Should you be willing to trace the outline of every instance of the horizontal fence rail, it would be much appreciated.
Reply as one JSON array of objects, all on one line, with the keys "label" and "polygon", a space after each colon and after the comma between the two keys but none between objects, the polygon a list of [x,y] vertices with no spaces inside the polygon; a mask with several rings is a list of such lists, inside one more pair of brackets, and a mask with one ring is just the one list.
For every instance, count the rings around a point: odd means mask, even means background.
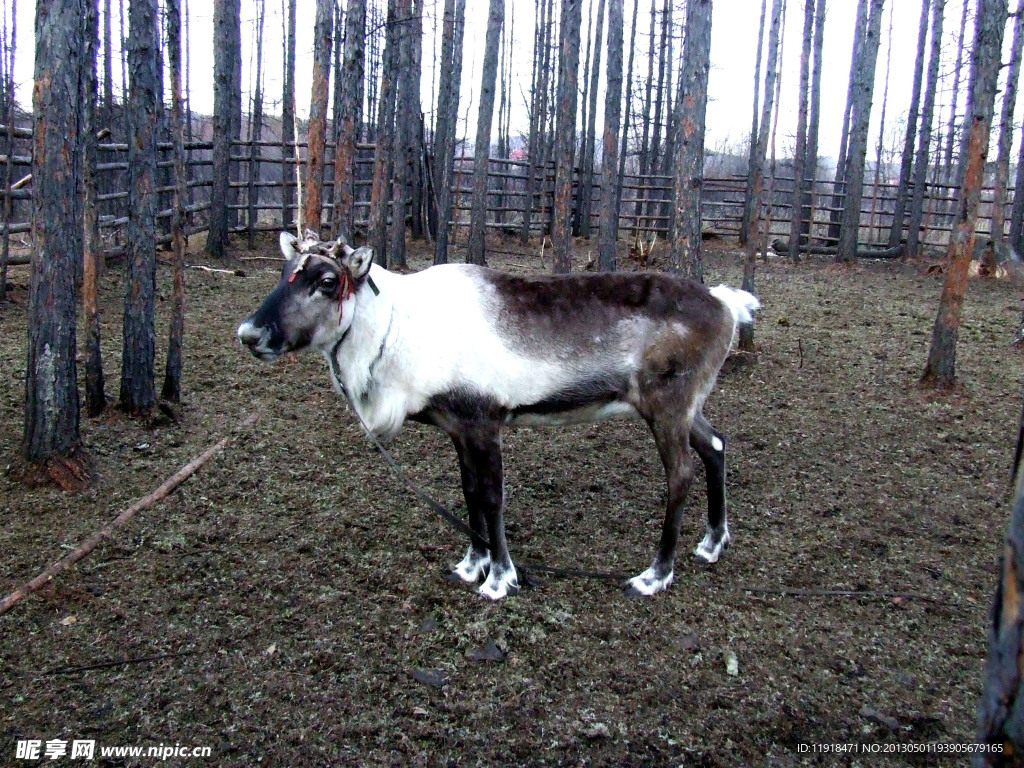
[{"label": "horizontal fence rail", "polygon": [[[305,190],[305,141],[231,141],[228,208],[233,232],[291,229],[294,225],[297,191],[296,166]],[[526,186],[531,164],[523,159],[489,158],[488,167],[487,227],[518,235],[522,232],[525,210],[530,205],[530,234],[546,233],[553,214],[554,163],[536,166],[532,197]],[[99,143],[96,166],[98,219],[106,255],[123,255],[124,228],[128,220],[128,144],[108,141]],[[622,179],[619,212],[620,234],[634,236],[669,233],[673,211],[672,176],[626,174]],[[16,126],[11,133],[16,141],[0,159],[0,169],[11,163],[10,187],[0,189],[0,198],[10,197],[11,220],[0,225],[0,233],[23,235],[31,231],[31,130]],[[702,187],[702,221],[706,231],[726,238],[740,235],[746,184],[745,176],[704,177]],[[213,168],[211,140],[186,141],[186,235],[207,231]],[[862,200],[858,242],[886,242],[894,214],[896,185],[887,179],[875,185],[866,179]],[[920,242],[935,246],[945,245],[955,226],[957,187],[937,181],[927,184]],[[835,245],[844,184],[815,179],[808,216],[812,243]],[[765,181],[762,214],[767,221],[769,238],[789,238],[794,179],[780,175]],[[156,188],[158,243],[169,243],[173,182],[173,144],[161,141],[158,145]],[[353,218],[358,232],[368,224],[374,143],[359,143],[353,161]],[[451,225],[468,229],[474,165],[472,156],[455,157],[452,181]],[[328,141],[324,172],[322,221],[329,222],[333,211],[334,143]],[[982,194],[977,231],[984,236],[991,232],[993,189],[985,188]],[[595,235],[600,213],[602,186],[596,179],[591,188],[590,226]],[[424,144],[420,155],[429,167],[434,161]],[[1012,188],[1004,205],[1007,225],[1012,201]],[[572,199],[578,200],[581,184],[575,178]],[[7,126],[0,126],[0,139],[8,135]]]}]

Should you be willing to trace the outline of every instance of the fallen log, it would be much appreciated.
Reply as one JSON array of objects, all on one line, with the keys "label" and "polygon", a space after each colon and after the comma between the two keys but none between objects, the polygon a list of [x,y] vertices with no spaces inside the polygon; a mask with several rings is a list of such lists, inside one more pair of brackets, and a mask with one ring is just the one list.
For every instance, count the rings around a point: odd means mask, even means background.
[{"label": "fallen log", "polygon": [[[859,244],[855,255],[859,258],[879,258],[883,259],[900,258],[904,252],[904,248],[902,244],[889,248],[881,249]],[[803,245],[799,250],[800,254],[817,255],[838,255],[838,247],[815,245]],[[776,237],[772,242],[771,246],[772,250],[781,255],[789,255],[789,242]]]},{"label": "fallen log", "polygon": [[[36,591],[72,565],[90,554],[105,540],[110,538],[115,530],[125,524],[140,511],[148,509],[166,497],[237,437],[238,429],[236,432],[223,438],[204,452],[194,458],[150,494],[134,503],[101,529],[86,539],[64,557],[52,564],[36,577],[4,597],[0,602],[0,616],[26,596]],[[253,425],[259,416],[253,413],[243,421],[239,429]]]}]

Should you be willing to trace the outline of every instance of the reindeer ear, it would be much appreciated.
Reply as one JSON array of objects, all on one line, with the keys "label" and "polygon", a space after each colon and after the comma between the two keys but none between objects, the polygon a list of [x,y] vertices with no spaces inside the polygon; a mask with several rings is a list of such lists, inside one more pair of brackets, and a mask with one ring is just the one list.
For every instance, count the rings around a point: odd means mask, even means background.
[{"label": "reindeer ear", "polygon": [[373,252],[371,248],[366,245],[354,250],[346,245],[342,244],[345,254],[340,261],[347,268],[354,279],[358,280],[368,273],[373,262]]},{"label": "reindeer ear", "polygon": [[284,231],[280,233],[279,240],[281,250],[284,257],[287,261],[293,258],[298,254],[297,246],[299,240],[289,232]]}]

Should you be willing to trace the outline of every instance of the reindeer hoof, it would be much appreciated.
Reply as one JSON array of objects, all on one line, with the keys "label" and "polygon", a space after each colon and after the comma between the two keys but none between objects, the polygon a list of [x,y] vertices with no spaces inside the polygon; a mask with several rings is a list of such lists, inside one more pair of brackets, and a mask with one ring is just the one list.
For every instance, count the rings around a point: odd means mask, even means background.
[{"label": "reindeer hoof", "polygon": [[499,572],[497,568],[492,567],[485,582],[477,589],[480,594],[492,600],[499,600],[518,593],[520,589],[515,567]]},{"label": "reindeer hoof", "polygon": [[653,566],[642,573],[632,578],[627,582],[629,586],[626,592],[626,596],[635,597],[650,596],[667,589],[672,584],[674,573],[671,569],[664,574]]},{"label": "reindeer hoof", "polygon": [[708,564],[713,564],[718,561],[723,551],[728,548],[731,538],[727,527],[717,532],[710,528],[703,539],[698,545],[694,551],[695,556],[700,560]]}]

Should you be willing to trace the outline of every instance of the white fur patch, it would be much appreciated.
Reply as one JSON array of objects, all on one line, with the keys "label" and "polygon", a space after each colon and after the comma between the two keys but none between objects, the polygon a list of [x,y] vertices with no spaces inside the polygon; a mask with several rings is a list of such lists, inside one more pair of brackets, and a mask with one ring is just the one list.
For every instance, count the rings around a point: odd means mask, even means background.
[{"label": "white fur patch", "polygon": [[724,444],[722,440],[716,436],[712,436],[711,441],[712,446],[715,451],[720,452],[724,451]]},{"label": "white fur patch", "polygon": [[723,529],[719,535],[714,530],[709,527],[705,536],[694,551],[694,554],[700,559],[709,564],[717,563],[723,550],[729,546],[731,539],[727,524],[723,523]]},{"label": "white fur patch", "polygon": [[640,574],[630,579],[628,583],[637,592],[646,596],[652,595],[665,590],[671,585],[674,575],[674,571],[671,571],[664,577],[659,578],[653,566]]}]

